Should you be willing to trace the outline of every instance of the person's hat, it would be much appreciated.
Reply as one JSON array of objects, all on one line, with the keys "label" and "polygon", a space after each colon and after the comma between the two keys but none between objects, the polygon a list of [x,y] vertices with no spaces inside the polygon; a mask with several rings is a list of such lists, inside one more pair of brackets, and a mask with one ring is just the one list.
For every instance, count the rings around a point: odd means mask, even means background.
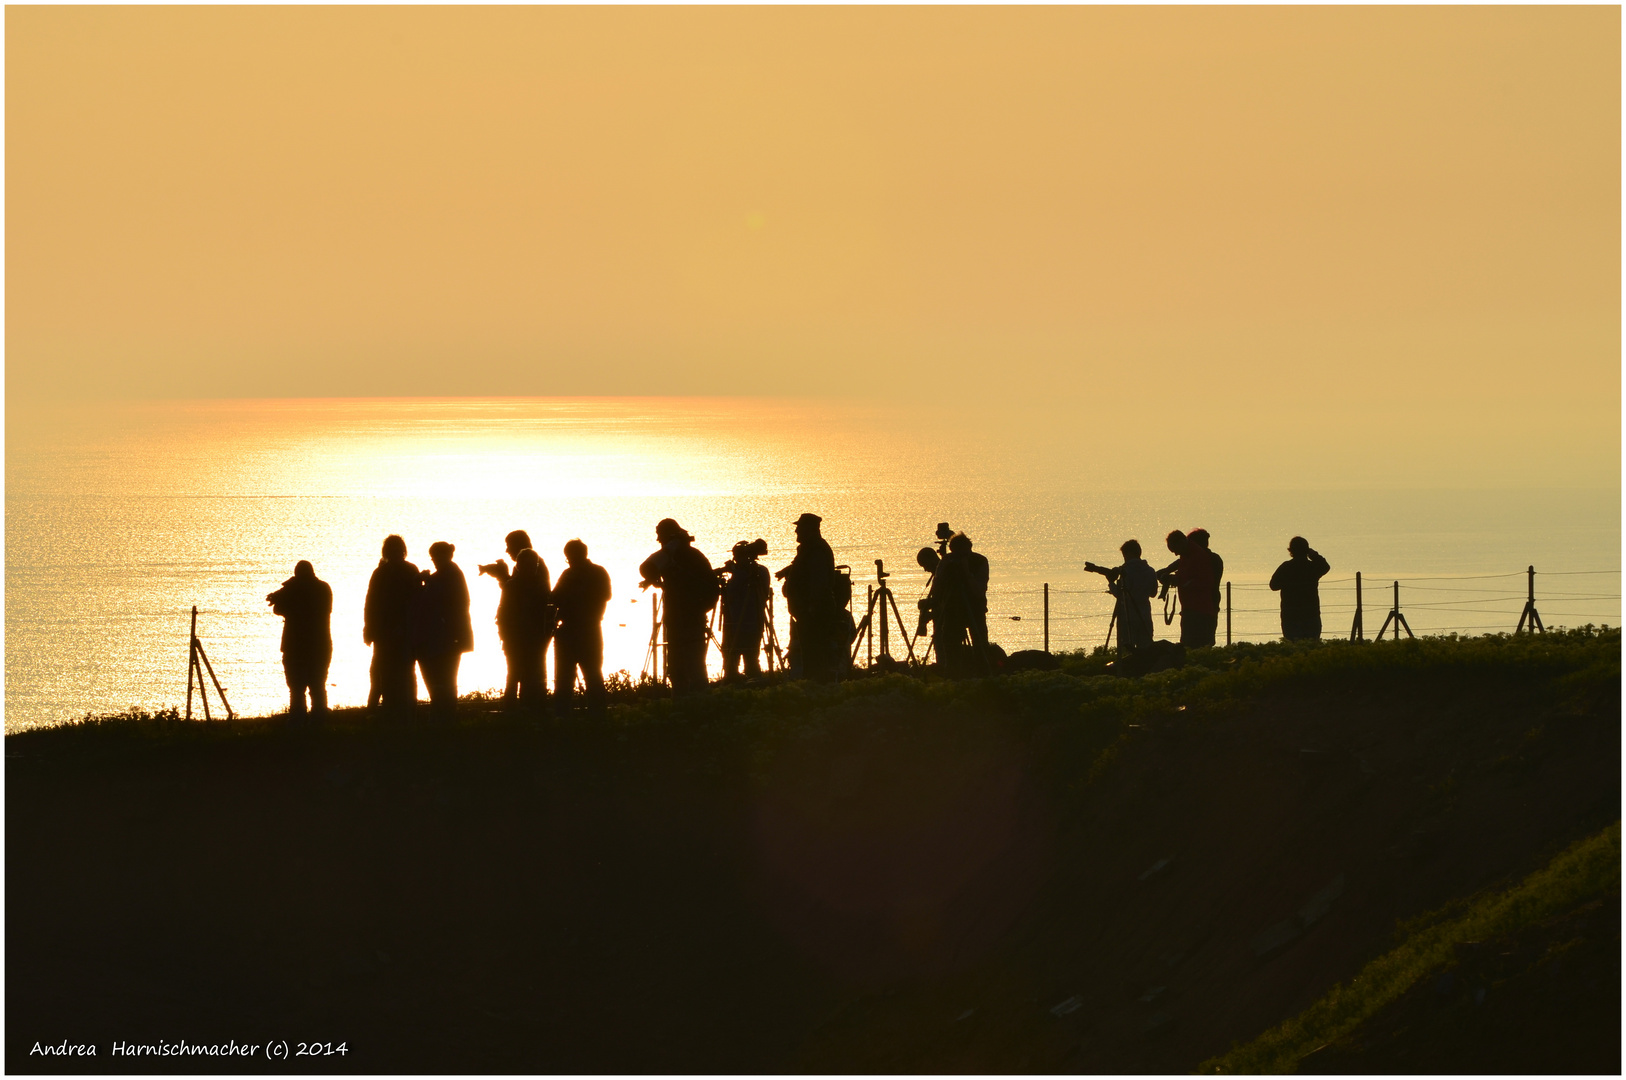
[{"label": "person's hat", "polygon": [[657,536],[664,539],[669,536],[678,537],[687,535],[685,530],[673,519],[665,518],[658,522],[655,529]]},{"label": "person's hat", "polygon": [[811,513],[804,513],[795,521],[795,525],[800,526],[805,524],[818,525],[822,522],[822,518],[818,515]]}]

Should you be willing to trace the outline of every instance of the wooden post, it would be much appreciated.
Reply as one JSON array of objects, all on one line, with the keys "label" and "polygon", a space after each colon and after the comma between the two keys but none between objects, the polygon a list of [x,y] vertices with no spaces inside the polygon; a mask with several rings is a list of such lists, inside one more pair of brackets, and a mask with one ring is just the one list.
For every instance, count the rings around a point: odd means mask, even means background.
[{"label": "wooden post", "polygon": [[186,709],[186,720],[191,721],[194,674],[196,667],[196,632],[197,610],[195,604],[191,610],[191,627],[189,633],[188,658],[188,675]]},{"label": "wooden post", "polygon": [[1362,573],[1357,571],[1355,577],[1355,612],[1350,637],[1350,641],[1364,641],[1364,630],[1362,608]]},{"label": "wooden post", "polygon": [[1050,617],[1049,584],[1044,582],[1043,589],[1043,649],[1047,654],[1050,650]]},{"label": "wooden post", "polygon": [[[200,640],[196,644],[197,654],[201,660],[215,688],[221,703],[226,712],[228,722],[236,717],[230,706],[223,688],[215,673]],[[203,697],[207,713],[207,695],[205,691]],[[202,681],[200,676],[200,690]]]},{"label": "wooden post", "polygon": [[1527,570],[1528,580],[1528,588],[1527,601],[1515,630],[1516,634],[1524,631],[1528,625],[1531,632],[1544,632],[1544,627],[1535,606],[1534,593],[1534,566],[1530,565]]},{"label": "wooden post", "polygon": [[1231,581],[1226,581],[1226,626],[1227,648],[1232,644],[1232,598]]},{"label": "wooden post", "polygon": [[1401,628],[1404,628],[1409,638],[1416,638],[1399,607],[1399,587],[1397,579],[1393,584],[1393,606],[1376,636],[1379,641],[1392,622],[1394,627],[1393,635],[1395,641],[1399,640]]}]

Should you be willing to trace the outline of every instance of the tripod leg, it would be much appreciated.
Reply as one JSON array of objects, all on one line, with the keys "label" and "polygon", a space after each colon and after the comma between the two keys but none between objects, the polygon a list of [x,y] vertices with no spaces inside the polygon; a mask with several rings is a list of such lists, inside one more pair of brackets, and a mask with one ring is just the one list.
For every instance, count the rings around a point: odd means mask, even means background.
[{"label": "tripod leg", "polygon": [[888,589],[888,600],[890,601],[893,614],[896,620],[900,635],[904,638],[908,657],[911,663],[915,662],[915,657],[911,640],[904,620],[900,613],[893,594]]},{"label": "tripod leg", "polygon": [[850,658],[850,662],[855,664],[857,653],[861,644],[873,640],[873,618],[875,610],[876,602],[880,595],[878,591],[871,594],[866,614],[855,630]]},{"label": "tripod leg", "polygon": [[863,643],[870,628],[870,620],[867,614],[856,629],[851,652],[851,661],[856,664],[856,655]]}]

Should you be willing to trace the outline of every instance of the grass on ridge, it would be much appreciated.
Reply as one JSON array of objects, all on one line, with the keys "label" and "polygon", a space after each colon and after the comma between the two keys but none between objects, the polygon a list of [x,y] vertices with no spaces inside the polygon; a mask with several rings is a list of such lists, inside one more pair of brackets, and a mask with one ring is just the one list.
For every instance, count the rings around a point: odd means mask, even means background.
[{"label": "grass on ridge", "polygon": [[1468,907],[1466,913],[1416,930],[1394,950],[1370,962],[1348,986],[1338,985],[1306,1011],[1222,1056],[1204,1062],[1199,1073],[1292,1073],[1304,1056],[1355,1031],[1360,1025],[1421,980],[1449,965],[1454,956],[1454,945],[1507,935],[1621,887],[1620,828],[1619,821],[1595,836],[1579,841],[1511,890],[1479,899]]}]

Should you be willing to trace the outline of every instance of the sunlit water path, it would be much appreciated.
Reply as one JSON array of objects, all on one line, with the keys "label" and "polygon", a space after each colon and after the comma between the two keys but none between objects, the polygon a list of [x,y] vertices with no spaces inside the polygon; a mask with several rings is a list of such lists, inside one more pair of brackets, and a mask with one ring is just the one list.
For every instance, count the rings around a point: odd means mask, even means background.
[{"label": "sunlit water path", "polygon": [[421,566],[431,541],[450,540],[472,586],[476,648],[462,666],[461,690],[500,687],[505,670],[493,623],[498,587],[474,568],[501,555],[504,534],[524,527],[557,575],[564,541],[580,536],[610,573],[616,594],[605,620],[607,669],[641,670],[650,636],[649,599],[637,589],[637,565],[654,547],[654,522],[675,516],[718,566],[736,540],[764,537],[775,570],[794,554],[793,519],[805,510],[820,514],[838,561],[852,565],[860,604],[876,558],[885,560],[906,615],[925,582],[912,557],[941,519],[965,530],[991,561],[990,635],[1011,651],[1041,644],[1043,583],[1051,583],[1051,648],[1102,644],[1111,602],[1083,561],[1116,561],[1117,544],[1134,535],[1161,566],[1161,538],[1171,527],[1208,527],[1234,586],[1233,635],[1244,640],[1277,635],[1275,597],[1263,588],[1292,534],[1304,534],[1334,565],[1322,592],[1328,634],[1348,633],[1355,570],[1366,573],[1367,631],[1381,623],[1396,577],[1409,623],[1418,632],[1511,630],[1523,602],[1525,565],[1537,564],[1539,607],[1548,624],[1620,623],[1619,491],[1332,491],[1206,490],[1115,491],[1096,460],[1036,459],[1019,441],[973,432],[953,446],[929,417],[857,405],[729,399],[175,402],[110,405],[8,416],[6,479],[6,730],[133,706],[178,704],[185,698],[188,609],[199,606],[201,635],[239,713],[270,713],[286,703],[278,650],[280,623],[263,600],[306,557],[335,589],[332,701],[357,705],[366,697],[368,652],[360,638],[362,599],[384,535],[398,531]]}]

